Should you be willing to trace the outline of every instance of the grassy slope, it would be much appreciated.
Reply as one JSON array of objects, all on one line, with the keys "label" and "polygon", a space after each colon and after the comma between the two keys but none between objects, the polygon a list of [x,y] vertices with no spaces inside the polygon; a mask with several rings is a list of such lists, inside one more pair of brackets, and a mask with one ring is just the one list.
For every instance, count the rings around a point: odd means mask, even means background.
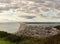
[{"label": "grassy slope", "polygon": [[60,44],[60,34],[53,36],[44,38],[40,38],[36,37],[36,38],[28,36],[19,36],[11,34],[9,34],[5,32],[0,32],[0,44]]},{"label": "grassy slope", "polygon": [[7,41],[2,38],[0,38],[0,44],[15,44],[9,41]]}]

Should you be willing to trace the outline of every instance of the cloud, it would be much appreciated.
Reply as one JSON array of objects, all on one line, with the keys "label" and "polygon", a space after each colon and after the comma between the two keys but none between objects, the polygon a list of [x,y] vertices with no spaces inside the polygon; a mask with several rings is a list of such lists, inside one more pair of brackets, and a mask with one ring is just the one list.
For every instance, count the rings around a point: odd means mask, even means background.
[{"label": "cloud", "polygon": [[[36,1],[34,0],[34,1],[30,1],[28,0],[26,1],[26,0],[13,0],[12,2],[11,0],[4,0],[4,1],[0,0],[0,11],[3,11],[2,13],[0,13],[0,20],[3,19],[4,22],[6,20],[6,21],[11,21],[12,22],[12,21],[19,21],[19,22],[22,21],[22,22],[25,22],[25,21],[28,22],[29,21],[30,22],[30,21],[33,22],[34,21],[34,22],[42,22],[42,21],[45,22],[46,21],[47,22],[47,21],[54,21],[58,19],[60,19],[60,17],[59,17],[60,13],[58,13],[60,10],[55,9],[55,7],[53,6],[56,3],[52,1],[45,1],[45,0],[36,0]],[[55,6],[58,8],[58,5]],[[38,3],[39,1],[40,3]],[[27,3],[29,3],[27,4]],[[13,10],[15,10],[13,11]],[[4,12],[6,12],[4,13]],[[57,4],[57,3],[56,4]],[[48,7],[49,6],[49,7]],[[52,7],[53,7],[53,8]],[[7,20],[6,19],[7,19]],[[59,20],[58,20],[59,21]]]},{"label": "cloud", "polygon": [[5,11],[9,11],[11,9],[15,9],[19,8],[18,3],[17,5],[17,0],[15,4],[14,0],[0,0],[0,12]]},{"label": "cloud", "polygon": [[12,1],[10,0],[0,0],[0,3],[10,3]]},{"label": "cloud", "polygon": [[53,18],[58,19],[60,18],[59,14],[60,16],[60,11],[58,14],[58,11],[57,11],[53,9],[54,10],[50,10],[46,12],[47,11],[43,11],[40,15],[42,17],[46,18],[50,18],[55,19]]},{"label": "cloud", "polygon": [[37,16],[19,16],[27,19],[32,19],[36,17]]},{"label": "cloud", "polygon": [[15,4],[7,4],[9,5],[0,6],[0,11],[9,11],[11,9],[15,9],[13,10],[20,8]]},{"label": "cloud", "polygon": [[0,11],[9,10],[9,8],[0,7]]}]

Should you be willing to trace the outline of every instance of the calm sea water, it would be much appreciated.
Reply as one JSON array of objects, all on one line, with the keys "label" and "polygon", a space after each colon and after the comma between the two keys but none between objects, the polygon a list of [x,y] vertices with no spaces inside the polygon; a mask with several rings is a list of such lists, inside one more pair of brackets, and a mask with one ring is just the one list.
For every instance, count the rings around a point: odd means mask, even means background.
[{"label": "calm sea water", "polygon": [[16,32],[19,28],[20,24],[18,23],[0,23],[0,31],[5,31],[11,33],[12,33]]},{"label": "calm sea water", "polygon": [[38,25],[43,26],[53,26],[60,25],[60,24],[27,24],[29,25],[33,25],[33,26],[35,25],[40,26]]}]

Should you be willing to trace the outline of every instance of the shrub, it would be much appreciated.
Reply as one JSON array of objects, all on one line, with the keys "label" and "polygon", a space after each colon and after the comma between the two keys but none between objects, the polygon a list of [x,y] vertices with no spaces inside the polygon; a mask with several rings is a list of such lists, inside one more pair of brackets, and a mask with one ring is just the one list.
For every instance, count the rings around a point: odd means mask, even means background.
[{"label": "shrub", "polygon": [[8,40],[12,42],[18,42],[22,40],[19,36],[13,35],[8,35],[6,38],[6,40]]},{"label": "shrub", "polygon": [[0,36],[1,38],[6,37],[10,34],[9,33],[1,31],[0,32]]},{"label": "shrub", "polygon": [[60,26],[56,26],[53,28],[58,28],[56,29],[60,30]]}]

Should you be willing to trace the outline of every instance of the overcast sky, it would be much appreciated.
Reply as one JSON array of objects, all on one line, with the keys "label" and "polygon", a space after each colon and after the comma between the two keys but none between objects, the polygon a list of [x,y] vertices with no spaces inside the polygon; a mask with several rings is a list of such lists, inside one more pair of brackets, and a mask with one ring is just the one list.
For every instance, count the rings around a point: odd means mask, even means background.
[{"label": "overcast sky", "polygon": [[60,22],[60,0],[0,0],[0,22]]}]

